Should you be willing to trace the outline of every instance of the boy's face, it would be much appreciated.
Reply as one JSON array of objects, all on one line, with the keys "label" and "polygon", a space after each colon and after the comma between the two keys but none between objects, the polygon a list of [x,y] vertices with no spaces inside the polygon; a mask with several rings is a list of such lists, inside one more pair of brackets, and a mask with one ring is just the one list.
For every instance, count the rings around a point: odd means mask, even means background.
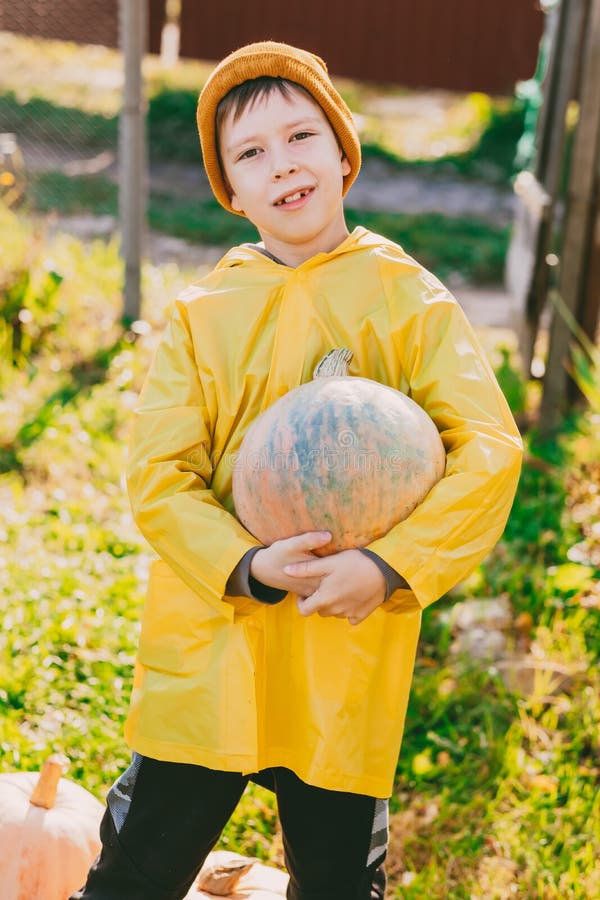
[{"label": "boy's face", "polygon": [[342,202],[343,176],[349,173],[351,167],[343,155],[331,126],[319,105],[303,92],[294,90],[288,98],[275,91],[247,106],[236,122],[231,114],[224,119],[220,135],[220,150],[226,177],[232,192],[231,206],[238,211],[242,211],[257,228],[267,249],[288,264],[296,265],[318,252],[327,252],[335,248],[347,235]]}]

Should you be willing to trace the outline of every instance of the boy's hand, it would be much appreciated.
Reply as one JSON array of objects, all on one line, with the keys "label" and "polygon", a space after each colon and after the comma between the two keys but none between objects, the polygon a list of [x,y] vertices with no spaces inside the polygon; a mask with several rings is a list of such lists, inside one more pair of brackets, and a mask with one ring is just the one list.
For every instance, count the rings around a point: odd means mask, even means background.
[{"label": "boy's hand", "polygon": [[277,541],[255,553],[250,564],[250,575],[265,585],[296,593],[303,598],[313,594],[320,585],[322,577],[312,572],[295,576],[287,574],[285,570],[290,564],[318,560],[312,550],[326,545],[331,539],[330,532],[308,532],[290,538]]},{"label": "boy's hand", "polygon": [[384,576],[376,564],[359,550],[354,549],[340,552],[329,556],[296,563],[285,566],[285,573],[303,581],[311,577],[321,582],[319,586],[309,597],[301,591],[295,590],[300,595],[297,602],[300,613],[306,616],[316,612],[321,616],[333,616],[347,619],[353,625],[359,624],[385,600],[386,584]]}]

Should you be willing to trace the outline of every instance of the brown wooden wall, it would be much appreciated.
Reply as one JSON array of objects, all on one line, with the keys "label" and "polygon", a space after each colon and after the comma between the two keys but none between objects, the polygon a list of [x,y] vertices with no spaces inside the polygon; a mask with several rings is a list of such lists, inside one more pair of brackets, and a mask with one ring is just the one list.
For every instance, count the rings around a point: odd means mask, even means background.
[{"label": "brown wooden wall", "polygon": [[539,43],[543,27],[543,15],[536,0],[365,0],[221,0],[216,2],[182,0],[181,56],[213,60],[250,41],[270,39],[281,40],[309,49],[323,57],[333,75],[400,84],[408,87],[476,90],[491,93],[511,93],[517,80],[531,77],[535,69]]},{"label": "brown wooden wall", "polygon": [[[324,57],[333,75],[400,84],[409,87],[483,91],[490,93],[511,93],[516,81],[533,75],[544,18],[536,0],[345,0],[193,0],[182,0],[181,54],[186,57],[214,60],[253,40],[276,39],[302,46]],[[0,0],[0,28],[28,35],[118,46],[119,0]],[[149,0],[149,50],[159,52],[165,0]]]}]

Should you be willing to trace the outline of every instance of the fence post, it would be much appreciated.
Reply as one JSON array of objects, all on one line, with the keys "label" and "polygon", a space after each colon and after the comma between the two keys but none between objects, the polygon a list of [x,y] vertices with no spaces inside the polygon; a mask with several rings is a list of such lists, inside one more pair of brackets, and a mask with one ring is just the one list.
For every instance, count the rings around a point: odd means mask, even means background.
[{"label": "fence post", "polygon": [[[567,208],[561,251],[560,294],[567,309],[581,325],[582,299],[587,289],[589,254],[594,224],[593,220],[598,156],[600,152],[600,0],[591,0],[581,69],[579,122],[576,126],[569,181]],[[572,335],[567,324],[555,308],[552,315],[547,363],[543,386],[541,409],[541,421],[548,432],[556,424],[567,402],[568,373],[566,368]]]},{"label": "fence post", "polygon": [[583,300],[583,309],[581,315],[581,326],[591,341],[595,343],[600,322],[600,135],[599,133],[597,145],[596,176],[591,246],[590,248],[587,293]]},{"label": "fence post", "polygon": [[147,158],[145,128],[145,102],[143,85],[142,64],[147,42],[147,0],[120,0],[120,40],[124,61],[124,97],[120,120],[120,188],[119,195],[121,235],[121,251],[125,265],[124,301],[123,317],[127,322],[140,318],[141,296],[141,262],[145,225],[147,181]]},{"label": "fence post", "polygon": [[519,301],[522,311],[519,326],[519,346],[525,372],[529,374],[542,314],[549,290],[550,276],[546,259],[556,227],[556,208],[559,197],[561,177],[564,165],[565,119],[569,102],[577,93],[577,78],[586,14],[590,0],[561,0],[547,12],[547,39],[551,46],[542,87],[543,97],[539,111],[536,132],[536,156],[532,173],[522,172],[516,180],[517,206],[514,227],[508,255],[505,277],[508,289]]}]

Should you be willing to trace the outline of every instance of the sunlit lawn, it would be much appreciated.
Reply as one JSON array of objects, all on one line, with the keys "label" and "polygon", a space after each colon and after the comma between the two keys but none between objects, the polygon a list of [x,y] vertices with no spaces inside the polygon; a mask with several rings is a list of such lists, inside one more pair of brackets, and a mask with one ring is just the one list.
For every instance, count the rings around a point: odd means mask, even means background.
[{"label": "sunlit lawn", "polygon": [[[600,690],[597,661],[600,638],[598,576],[600,553],[597,523],[600,511],[599,421],[589,416],[548,444],[531,439],[520,491],[504,540],[484,565],[450,598],[439,602],[426,616],[394,796],[389,870],[400,898],[588,898],[600,896],[599,736]],[[0,560],[0,597],[3,625],[0,641],[0,769],[35,769],[52,749],[65,749],[71,760],[70,775],[100,797],[129,760],[122,736],[150,551],[132,524],[123,482],[124,455],[132,409],[170,302],[187,277],[174,267],[144,269],[146,333],[136,338],[118,328],[121,268],[115,243],[85,247],[65,235],[49,242],[3,212],[2,233],[11,236],[1,262],[0,371],[0,531],[4,548]],[[454,656],[448,611],[456,599],[508,595],[514,620],[506,637],[516,656],[516,673],[524,655],[540,664],[538,679],[515,693],[507,688],[496,667]],[[282,863],[272,796],[260,788],[250,788],[223,836],[223,845]],[[8,310],[27,309],[16,334]]]}]

